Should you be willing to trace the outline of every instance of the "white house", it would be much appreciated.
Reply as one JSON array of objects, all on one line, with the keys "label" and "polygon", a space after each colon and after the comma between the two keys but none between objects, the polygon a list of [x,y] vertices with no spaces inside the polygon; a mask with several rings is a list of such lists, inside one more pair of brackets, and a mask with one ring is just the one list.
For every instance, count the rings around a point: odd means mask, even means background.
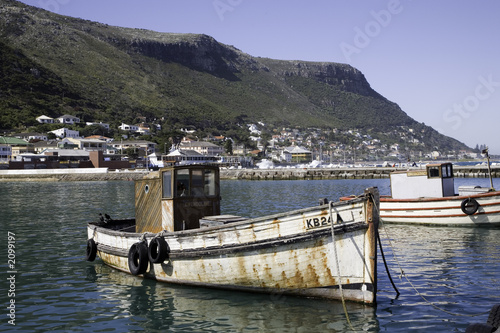
[{"label": "white house", "polygon": [[99,123],[95,122],[86,122],[86,125],[89,126],[94,125],[98,125],[102,127],[103,127],[108,130],[110,129],[110,125],[106,123],[98,122]]},{"label": "white house", "polygon": [[149,135],[150,133],[150,128],[146,126],[138,126],[138,128],[137,132],[144,135]]},{"label": "white house", "polygon": [[139,129],[139,127],[134,125],[130,125],[123,123],[119,126],[119,130],[120,129],[124,131],[137,132]]},{"label": "white house", "polygon": [[133,149],[139,153],[139,156],[146,156],[150,154],[156,150],[156,143],[148,141],[142,140],[131,140],[129,141],[114,141],[108,144],[108,148],[112,147],[118,150],[122,153],[129,149]]},{"label": "white house", "polygon": [[224,150],[224,148],[215,144],[209,142],[199,141],[189,141],[187,142],[181,142],[180,146],[179,148],[183,150],[193,150],[203,155],[208,156],[215,156],[223,154]]},{"label": "white house", "polygon": [[57,118],[56,118],[59,123],[67,124],[71,124],[80,123],[80,119],[77,117],[69,115],[63,115]]},{"label": "white house", "polygon": [[71,130],[67,128],[62,128],[48,132],[50,133],[54,133],[57,137],[62,138],[67,138],[65,137],[74,138],[79,138],[80,136],[79,131]]},{"label": "white house", "polygon": [[10,145],[6,144],[0,144],[0,162],[5,163],[9,161],[12,155],[12,150]]},{"label": "white house", "polygon": [[47,134],[39,133],[16,133],[18,134],[14,134],[13,136],[24,140],[28,142],[29,142],[32,140],[38,140],[47,141],[48,139]]},{"label": "white house", "polygon": [[98,150],[102,151],[106,151],[107,147],[107,145],[106,141],[97,139],[87,139],[65,138],[65,139],[60,142],[62,142],[67,141],[72,144],[77,145],[78,149],[84,150],[87,151],[94,151]]},{"label": "white house", "polygon": [[36,120],[40,123],[54,123],[54,119],[50,117],[43,115],[36,118]]}]

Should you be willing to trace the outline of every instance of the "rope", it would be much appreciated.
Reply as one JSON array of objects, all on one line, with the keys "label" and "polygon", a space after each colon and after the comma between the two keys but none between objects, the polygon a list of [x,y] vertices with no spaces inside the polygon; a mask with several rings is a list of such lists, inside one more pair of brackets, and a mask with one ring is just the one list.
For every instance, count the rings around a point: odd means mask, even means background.
[{"label": "rope", "polygon": [[[336,266],[338,278],[339,289],[340,291],[342,303],[345,315],[348,323],[351,329],[351,330],[355,331],[350,321],[349,315],[346,306],[343,291],[340,270],[340,266],[339,264],[337,252],[335,239],[334,224],[333,214],[332,212],[334,208],[331,201],[330,201],[329,205],[330,207],[329,211],[331,224],[332,244],[334,252],[335,262],[336,260]],[[335,222],[337,221],[335,218]]]},{"label": "rope", "polygon": [[396,297],[397,298],[400,294],[394,282],[390,273],[390,271],[387,264],[383,250],[382,244],[380,238],[380,234],[379,236],[378,230],[376,230],[377,242],[378,240],[379,247],[384,264],[387,273],[391,283],[397,294]]},{"label": "rope", "polygon": [[[393,254],[393,256],[401,272],[400,279],[404,277],[416,293],[428,304],[436,309],[451,315],[457,316],[470,317],[474,317],[490,313],[488,311],[475,314],[464,314],[452,312],[442,308],[438,306],[432,302],[426,299],[422,293],[416,288],[402,269],[391,241],[384,223],[383,222],[382,218],[379,217],[379,224],[382,225]],[[380,212],[378,212],[378,213],[380,217]]]}]

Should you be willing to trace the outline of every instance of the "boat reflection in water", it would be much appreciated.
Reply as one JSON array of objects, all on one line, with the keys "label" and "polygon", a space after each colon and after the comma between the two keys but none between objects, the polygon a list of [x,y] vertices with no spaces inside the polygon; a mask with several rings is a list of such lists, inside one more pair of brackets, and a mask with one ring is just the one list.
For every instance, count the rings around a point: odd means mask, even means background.
[{"label": "boat reflection in water", "polygon": [[[119,318],[127,319],[127,327],[133,328],[130,317],[138,319],[137,328],[170,331],[213,332],[217,331],[234,332],[252,331],[256,332],[295,331],[299,328],[307,328],[307,332],[344,332],[350,330],[341,302],[326,300],[312,299],[274,294],[261,294],[197,288],[161,283],[151,280],[138,278],[110,268],[102,264],[97,264],[88,267],[87,277],[96,282],[98,294],[116,305],[114,317],[109,318],[110,325],[117,324]],[[375,315],[375,307],[350,302],[346,304],[352,326],[359,331],[378,331],[378,322]]]}]

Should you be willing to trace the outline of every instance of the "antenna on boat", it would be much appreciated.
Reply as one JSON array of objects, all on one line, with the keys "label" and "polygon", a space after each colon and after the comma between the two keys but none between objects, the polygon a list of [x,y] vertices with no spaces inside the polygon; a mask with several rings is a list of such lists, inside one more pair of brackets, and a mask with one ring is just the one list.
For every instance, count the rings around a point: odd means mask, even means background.
[{"label": "antenna on boat", "polygon": [[482,154],[486,154],[485,155],[487,159],[487,163],[489,176],[490,182],[490,191],[495,191],[494,187],[493,186],[492,176],[490,162],[490,158],[488,153],[488,149],[486,146],[486,148],[482,150]]}]

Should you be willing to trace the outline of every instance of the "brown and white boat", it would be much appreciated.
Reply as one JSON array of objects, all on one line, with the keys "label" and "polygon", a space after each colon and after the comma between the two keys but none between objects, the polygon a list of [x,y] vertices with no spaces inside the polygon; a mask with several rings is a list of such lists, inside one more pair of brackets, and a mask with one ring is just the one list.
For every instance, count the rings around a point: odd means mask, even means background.
[{"label": "brown and white boat", "polygon": [[371,304],[375,302],[377,287],[377,239],[379,195],[377,189],[367,189],[365,193],[348,202],[324,203],[316,206],[263,217],[247,218],[230,215],[220,215],[219,169],[215,166],[203,165],[168,166],[150,174],[135,183],[135,219],[119,220],[102,219],[88,224],[87,260],[92,261],[98,256],[106,264],[124,272],[169,283],[244,291],[293,295],[333,299],[343,299]]},{"label": "brown and white boat", "polygon": [[394,172],[390,174],[391,188],[391,196],[380,196],[380,216],[385,223],[393,223],[438,226],[491,227],[500,226],[500,192],[494,189],[492,183],[490,188],[477,186],[459,186],[457,195],[455,192],[453,168],[452,163],[428,164],[425,169]]}]

